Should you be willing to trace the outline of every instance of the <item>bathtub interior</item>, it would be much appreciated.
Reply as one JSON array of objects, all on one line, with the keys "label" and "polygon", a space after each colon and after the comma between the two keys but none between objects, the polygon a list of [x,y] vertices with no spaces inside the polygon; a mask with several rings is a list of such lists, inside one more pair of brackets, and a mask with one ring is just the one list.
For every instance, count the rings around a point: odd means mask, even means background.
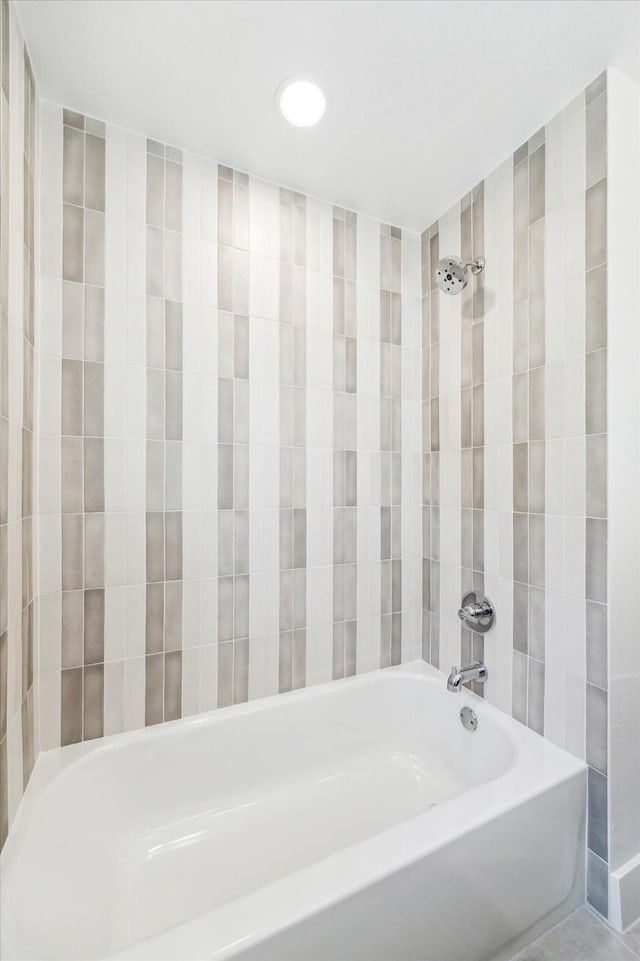
[{"label": "bathtub interior", "polygon": [[[145,736],[111,738],[101,747],[63,767],[31,808],[31,824],[13,868],[10,909],[17,935],[37,957],[99,958],[212,910],[434,807],[508,771],[516,748],[495,718],[487,714],[474,734],[464,730],[457,716],[464,699],[440,693],[440,679],[387,674],[369,678],[367,684],[347,682],[273,700],[267,710],[250,706],[171,725]],[[34,899],[39,925],[33,927]]]}]

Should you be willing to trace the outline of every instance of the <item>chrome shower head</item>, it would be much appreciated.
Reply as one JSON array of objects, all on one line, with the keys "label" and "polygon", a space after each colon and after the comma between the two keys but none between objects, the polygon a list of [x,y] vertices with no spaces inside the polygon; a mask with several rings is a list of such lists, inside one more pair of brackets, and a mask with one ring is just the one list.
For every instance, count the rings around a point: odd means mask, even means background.
[{"label": "chrome shower head", "polygon": [[436,282],[441,291],[450,295],[458,294],[467,285],[469,276],[469,267],[473,274],[478,274],[484,269],[485,261],[483,257],[478,257],[474,261],[464,262],[459,257],[451,255],[440,260],[435,273]]}]

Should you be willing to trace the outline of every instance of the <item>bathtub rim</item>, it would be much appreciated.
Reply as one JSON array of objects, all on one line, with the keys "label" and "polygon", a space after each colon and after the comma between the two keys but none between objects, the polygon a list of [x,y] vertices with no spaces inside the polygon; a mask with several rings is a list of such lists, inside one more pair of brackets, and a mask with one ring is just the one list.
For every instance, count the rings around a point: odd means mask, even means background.
[{"label": "bathtub rim", "polygon": [[[139,961],[176,957],[176,949],[184,956],[205,957],[221,961],[318,912],[395,873],[535,797],[569,781],[586,782],[586,764],[534,732],[472,692],[467,690],[455,703],[472,706],[479,716],[486,715],[504,732],[514,748],[512,763],[506,772],[420,814],[393,825],[372,836],[346,846],[325,857],[242,896],[102,957],[107,961]],[[314,697],[330,696],[333,691],[379,683],[388,672],[446,685],[446,675],[422,661],[415,661],[252,701],[41,753],[0,857],[2,887],[4,891],[20,848],[20,838],[29,830],[32,812],[37,809],[42,794],[72,765],[127,745],[169,736],[177,730],[196,729]],[[2,956],[10,957],[20,942],[3,924]],[[253,920],[247,931],[247,915]]]}]

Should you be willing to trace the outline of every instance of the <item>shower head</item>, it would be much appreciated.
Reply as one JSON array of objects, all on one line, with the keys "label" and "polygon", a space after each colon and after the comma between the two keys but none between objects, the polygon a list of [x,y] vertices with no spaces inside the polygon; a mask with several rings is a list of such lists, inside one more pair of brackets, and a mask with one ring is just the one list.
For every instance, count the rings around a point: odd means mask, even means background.
[{"label": "shower head", "polygon": [[483,257],[478,257],[474,261],[464,262],[459,257],[451,255],[439,261],[435,274],[437,284],[441,291],[450,295],[458,294],[467,285],[469,267],[473,274],[478,274],[484,269],[485,261]]}]

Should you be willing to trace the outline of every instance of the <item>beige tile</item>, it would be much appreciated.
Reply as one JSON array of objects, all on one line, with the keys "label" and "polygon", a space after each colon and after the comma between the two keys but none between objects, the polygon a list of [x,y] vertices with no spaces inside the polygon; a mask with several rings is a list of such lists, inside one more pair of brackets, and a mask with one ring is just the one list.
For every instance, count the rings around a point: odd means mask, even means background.
[{"label": "beige tile", "polygon": [[84,592],[80,590],[62,592],[61,620],[61,663],[63,669],[82,666],[84,658]]},{"label": "beige tile", "polygon": [[103,588],[105,581],[105,531],[105,514],[85,514],[84,524],[85,532],[84,580],[86,588]]},{"label": "beige tile", "polygon": [[165,415],[166,419],[165,430],[167,440],[182,440],[183,424],[183,380],[181,371],[167,370],[165,376]]},{"label": "beige tile", "polygon": [[170,370],[181,370],[183,366],[183,311],[182,304],[171,301],[165,301],[165,308],[166,313],[165,322],[166,354],[166,368]]},{"label": "beige tile", "polygon": [[163,581],[165,576],[164,553],[164,514],[157,512],[147,512],[146,517],[146,561],[147,583]]},{"label": "beige tile", "polygon": [[166,512],[164,517],[165,527],[165,544],[164,548],[165,558],[165,580],[180,580],[182,576],[182,512],[178,511]]},{"label": "beige tile", "polygon": [[183,581],[168,581],[165,585],[164,646],[165,651],[179,651],[182,647],[183,596]]},{"label": "beige tile", "polygon": [[62,357],[77,360],[82,360],[84,356],[84,286],[79,283],[63,281],[62,350]]},{"label": "beige tile", "polygon": [[85,228],[84,277],[85,283],[104,287],[105,277],[105,217],[104,213],[87,209],[85,213]]},{"label": "beige tile", "polygon": [[104,590],[96,589],[84,591],[84,665],[104,662],[104,635],[105,613],[105,599]]},{"label": "beige tile", "polygon": [[66,125],[63,129],[63,201],[67,203],[82,206],[84,202],[85,168],[85,135],[82,130]]},{"label": "beige tile", "polygon": [[87,133],[85,149],[86,153],[86,186],[85,203],[86,207],[99,211],[105,211],[105,139]]},{"label": "beige tile", "polygon": [[84,379],[84,436],[95,437],[102,436],[104,432],[104,365],[97,363],[85,362],[83,375]]},{"label": "beige tile", "polygon": [[79,667],[61,671],[61,746],[82,741],[82,732],[83,716],[82,712],[83,690],[83,669]]},{"label": "beige tile", "polygon": [[164,657],[164,721],[176,720],[182,716],[182,652],[177,650],[166,653]]},{"label": "beige tile", "polygon": [[95,664],[84,669],[83,676],[84,689],[83,694],[83,739],[87,740],[103,736],[104,730],[104,664]]},{"label": "beige tile", "polygon": [[543,217],[530,227],[529,232],[529,296],[531,297],[536,294],[544,294],[545,286],[545,250],[544,246],[545,232],[545,223]]}]

